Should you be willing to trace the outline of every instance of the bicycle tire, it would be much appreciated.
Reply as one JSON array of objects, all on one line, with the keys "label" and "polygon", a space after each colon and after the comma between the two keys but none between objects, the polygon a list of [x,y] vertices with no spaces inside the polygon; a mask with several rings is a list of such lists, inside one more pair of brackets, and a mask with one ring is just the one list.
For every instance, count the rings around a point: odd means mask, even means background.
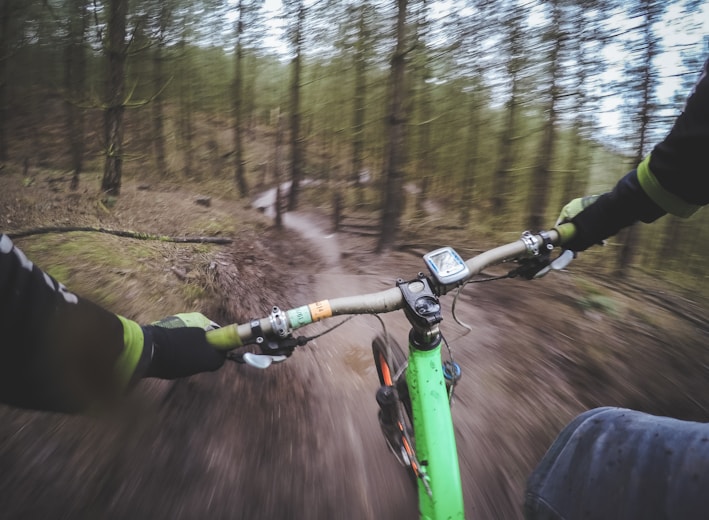
[{"label": "bicycle tire", "polygon": [[411,407],[405,373],[406,357],[402,348],[397,342],[380,335],[375,338],[372,343],[372,350],[379,381],[382,386],[391,386],[396,387],[401,411],[399,415],[399,428],[400,432],[395,438],[382,431],[388,446],[398,461],[405,467],[414,484],[418,476],[415,456],[413,422],[412,424]]},{"label": "bicycle tire", "polygon": [[406,362],[406,358],[403,350],[397,342],[391,339],[387,340],[384,336],[380,335],[372,341],[372,350],[379,380],[381,385],[391,386],[395,386],[395,382],[392,378]]},{"label": "bicycle tire", "polygon": [[[372,342],[372,350],[379,381],[381,386],[395,386],[399,395],[399,399],[404,405],[409,420],[412,420],[411,407],[406,380],[406,370],[400,370],[406,365],[407,359],[403,349],[395,340],[386,338],[382,335],[378,335]],[[395,382],[392,378],[401,371],[401,374]]]}]

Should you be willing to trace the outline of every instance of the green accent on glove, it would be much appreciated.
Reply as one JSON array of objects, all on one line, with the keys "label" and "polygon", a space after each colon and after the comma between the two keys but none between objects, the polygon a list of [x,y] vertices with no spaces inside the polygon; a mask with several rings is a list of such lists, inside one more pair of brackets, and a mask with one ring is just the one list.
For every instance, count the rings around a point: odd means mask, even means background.
[{"label": "green accent on glove", "polygon": [[679,197],[667,191],[659,182],[650,169],[649,164],[651,155],[648,155],[640,164],[637,168],[637,175],[640,186],[650,198],[654,202],[664,210],[673,215],[684,218],[691,217],[701,206],[689,203],[683,200]]},{"label": "green accent on glove", "polygon": [[564,223],[569,222],[582,211],[596,201],[601,195],[597,194],[574,199],[568,203],[563,207],[555,225],[557,226]]},{"label": "green accent on glove", "polygon": [[182,313],[167,317],[151,324],[153,325],[165,328],[198,327],[208,331],[218,326],[204,315],[198,312],[193,312],[191,313]]},{"label": "green accent on glove", "polygon": [[124,337],[124,349],[116,364],[116,371],[119,384],[121,388],[125,388],[129,383],[133,375],[143,353],[144,337],[141,326],[137,323],[121,316],[117,316],[123,325]]},{"label": "green accent on glove", "polygon": [[559,216],[555,224],[554,229],[560,234],[560,242],[562,245],[566,243],[574,237],[576,233],[576,226],[570,221],[585,209],[596,201],[601,195],[597,194],[574,199],[568,203],[563,207]]}]

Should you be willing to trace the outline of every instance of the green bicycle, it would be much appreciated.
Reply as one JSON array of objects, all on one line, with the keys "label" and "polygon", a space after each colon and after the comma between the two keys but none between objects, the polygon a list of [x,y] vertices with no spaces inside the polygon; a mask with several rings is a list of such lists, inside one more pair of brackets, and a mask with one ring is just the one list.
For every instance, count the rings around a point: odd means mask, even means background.
[{"label": "green bicycle", "polygon": [[448,360],[443,360],[442,347],[447,344],[439,328],[442,318],[439,297],[470,282],[501,278],[476,278],[488,266],[515,261],[517,266],[504,276],[531,279],[544,275],[551,269],[562,269],[573,256],[569,251],[552,261],[551,254],[560,237],[556,230],[534,234],[525,232],[519,240],[487,251],[465,261],[450,247],[440,248],[423,256],[430,275],[419,274],[411,280],[397,280],[396,287],[375,293],[325,300],[284,311],[274,306],[269,316],[242,324],[234,324],[207,332],[208,341],[218,348],[243,350],[244,346],[257,345],[261,353],[232,351],[231,359],[263,369],[290,356],[296,347],[304,345],[315,337],[293,336],[294,330],[317,321],[336,316],[387,313],[402,309],[411,325],[408,341],[408,356],[385,332],[373,340],[372,349],[380,386],[376,398],[380,408],[379,419],[387,443],[398,460],[408,471],[418,488],[419,512],[422,519],[464,519],[463,493],[450,403],[461,372],[448,349]]}]

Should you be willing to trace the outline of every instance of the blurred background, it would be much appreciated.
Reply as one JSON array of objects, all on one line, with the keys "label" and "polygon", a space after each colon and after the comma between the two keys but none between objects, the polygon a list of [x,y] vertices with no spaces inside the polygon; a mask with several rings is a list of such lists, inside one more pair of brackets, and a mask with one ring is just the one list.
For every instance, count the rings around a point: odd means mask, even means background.
[{"label": "blurred background", "polygon": [[[465,256],[517,238],[522,230],[551,227],[564,203],[578,196],[608,190],[667,134],[709,55],[709,2],[638,0],[386,0],[0,0],[0,230],[11,233],[53,226],[90,226],[161,234],[233,237],[230,247],[137,240],[98,233],[31,234],[15,241],[31,259],[73,290],[119,313],[145,323],[182,310],[198,310],[223,323],[264,316],[275,303],[284,308],[332,296],[388,288],[396,277],[421,271],[420,253],[451,243]],[[376,377],[368,346],[379,325],[348,325],[265,373],[239,364],[177,382],[143,381],[120,410],[83,418],[0,407],[0,516],[7,518],[412,518],[417,507],[406,477],[389,457],[376,421]],[[449,318],[446,323],[464,374],[453,408],[468,515],[492,519],[520,519],[525,479],[559,430],[576,414],[594,406],[617,405],[693,420],[709,421],[707,321],[709,217],[702,211],[686,221],[668,216],[651,225],[635,226],[579,257],[571,271],[530,284],[513,281],[479,285],[461,298],[460,313],[475,332],[464,337]],[[404,325],[392,331],[405,339]]]},{"label": "blurred background", "polygon": [[[232,178],[241,197],[276,179],[294,181],[287,205],[295,210],[302,178],[323,180],[330,195],[339,189],[344,207],[383,209],[381,246],[391,245],[410,211],[424,211],[428,202],[444,205],[449,221],[489,229],[549,226],[562,204],[576,196],[606,190],[659,142],[679,113],[709,51],[709,6],[702,1],[516,1],[385,1],[44,0],[2,0],[0,21],[0,162],[7,168],[51,168],[81,172],[101,171],[103,191],[119,192],[122,174],[137,177],[157,176],[165,182],[188,178]],[[701,275],[703,250],[709,230],[704,215],[684,223],[668,217],[637,240],[635,228],[619,238],[614,252],[620,272],[636,260],[645,267]]]}]

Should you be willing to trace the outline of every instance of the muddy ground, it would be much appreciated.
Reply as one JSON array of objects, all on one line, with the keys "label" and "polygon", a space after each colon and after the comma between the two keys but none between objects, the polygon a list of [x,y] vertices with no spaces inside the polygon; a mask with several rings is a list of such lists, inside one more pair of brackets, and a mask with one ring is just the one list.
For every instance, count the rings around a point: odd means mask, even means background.
[{"label": "muddy ground", "polygon": [[[3,518],[312,519],[415,519],[415,496],[402,469],[396,465],[379,433],[374,397],[377,381],[368,346],[381,325],[372,317],[361,317],[310,343],[285,363],[264,371],[229,363],[221,371],[174,382],[143,381],[118,409],[87,416],[68,416],[0,407],[0,514]],[[459,318],[473,329],[468,334],[450,318],[448,300],[443,330],[463,371],[453,407],[468,517],[484,519],[520,519],[525,479],[561,427],[576,414],[593,406],[618,405],[692,420],[709,420],[709,356],[706,348],[709,331],[705,302],[643,279],[624,282],[586,274],[603,252],[578,260],[568,271],[533,282],[510,280],[468,286],[457,305]],[[80,234],[40,235],[16,240],[40,266],[65,274],[70,287],[129,317],[145,322],[176,311],[199,310],[221,321],[240,321],[267,314],[272,304],[289,307],[329,297],[389,288],[396,278],[413,275],[423,268],[419,257],[403,250],[375,256],[371,238],[329,231],[327,221],[310,212],[291,214],[281,232],[249,204],[213,187],[160,188],[127,182],[117,202],[102,200],[91,178],[74,194],[61,174],[38,176],[30,182],[9,173],[0,176],[0,229],[8,233],[46,225],[93,225],[175,235],[230,235],[238,239],[229,246],[197,246],[154,243],[143,246],[141,266],[100,268],[80,252],[68,260],[58,253]],[[95,242],[119,255],[126,255],[134,240],[95,234]],[[386,316],[388,332],[405,339],[406,329],[401,316]],[[479,250],[492,244],[468,241],[460,249]],[[453,238],[437,232],[429,241],[438,245]],[[209,207],[194,203],[198,195],[211,195]],[[107,296],[97,285],[113,287]],[[314,324],[308,332],[323,330]]]}]

